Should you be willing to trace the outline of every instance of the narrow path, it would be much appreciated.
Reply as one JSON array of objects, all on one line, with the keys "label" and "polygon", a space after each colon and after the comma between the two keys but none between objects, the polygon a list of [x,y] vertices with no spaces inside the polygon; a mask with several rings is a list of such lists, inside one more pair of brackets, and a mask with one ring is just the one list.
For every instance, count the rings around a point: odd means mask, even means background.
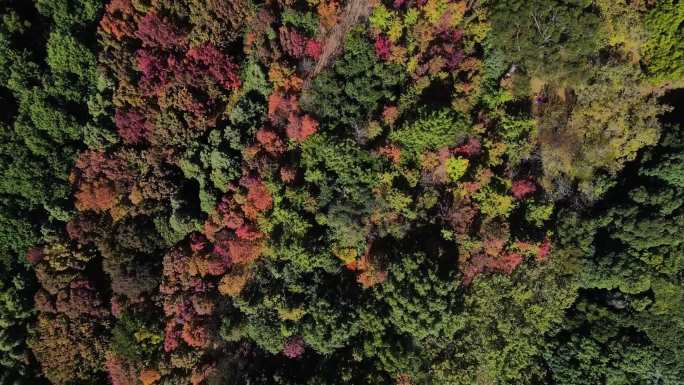
[{"label": "narrow path", "polygon": [[314,68],[310,73],[307,79],[307,83],[311,79],[327,68],[334,59],[343,49],[346,36],[354,26],[369,16],[375,4],[375,0],[350,0],[342,13],[340,21],[329,33],[323,45],[322,53],[317,62]]}]

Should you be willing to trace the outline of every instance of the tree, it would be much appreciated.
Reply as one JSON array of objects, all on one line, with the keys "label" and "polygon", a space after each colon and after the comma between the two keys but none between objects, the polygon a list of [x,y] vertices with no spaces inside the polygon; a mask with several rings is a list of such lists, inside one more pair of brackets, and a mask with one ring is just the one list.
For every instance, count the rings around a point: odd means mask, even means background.
[{"label": "tree", "polygon": [[[615,204],[605,208],[598,206],[595,212],[565,216],[560,225],[562,247],[576,255],[586,255],[581,260],[581,291],[564,328],[552,334],[547,355],[554,377],[558,383],[569,384],[581,378],[602,382],[638,383],[646,381],[661,381],[668,383],[680,378],[684,369],[681,364],[682,349],[671,342],[681,338],[683,316],[681,309],[681,282],[682,257],[680,252],[681,242],[677,235],[682,224],[683,193],[676,179],[670,179],[668,160],[680,154],[683,148],[681,130],[673,127],[668,130],[657,147],[646,152],[641,160],[630,165],[612,192],[611,199]],[[572,357],[583,357],[579,362]]]},{"label": "tree", "polygon": [[506,53],[511,63],[520,65],[532,76],[548,81],[556,81],[573,83],[585,80],[589,71],[590,61],[599,47],[599,37],[596,33],[600,18],[591,7],[591,1],[581,0],[527,1],[509,0],[495,3],[491,17],[492,29],[491,41],[494,48]]},{"label": "tree", "polygon": [[684,20],[684,7],[681,2],[668,0],[656,3],[658,5],[648,12],[645,23],[649,38],[644,45],[644,61],[647,66],[647,72],[651,79],[657,83],[672,82],[678,84],[684,76],[684,68],[681,64],[684,53],[684,46],[682,42],[684,38],[683,32],[679,27]]}]

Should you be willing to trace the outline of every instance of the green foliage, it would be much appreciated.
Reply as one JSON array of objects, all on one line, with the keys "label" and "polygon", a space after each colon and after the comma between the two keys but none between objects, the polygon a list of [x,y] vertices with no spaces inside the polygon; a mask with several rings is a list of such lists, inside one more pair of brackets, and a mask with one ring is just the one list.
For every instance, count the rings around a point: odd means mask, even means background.
[{"label": "green foliage", "polygon": [[534,201],[528,201],[525,205],[525,219],[529,222],[533,224],[538,227],[542,227],[546,221],[550,219],[554,209],[554,205],[551,203],[542,203]]},{"label": "green foliage", "polygon": [[[52,32],[47,43],[47,62],[53,72],[54,80],[52,87],[57,87],[61,94],[67,95],[71,89],[75,93],[74,100],[78,100],[84,96],[77,93],[84,88],[87,89],[95,85],[97,76],[95,71],[96,61],[95,56],[91,50],[85,45],[77,40],[73,35],[56,32]],[[79,80],[74,84],[74,78]]]},{"label": "green foliage", "polygon": [[520,65],[532,76],[543,79],[575,82],[586,78],[591,58],[600,46],[596,32],[599,24],[599,17],[592,9],[590,0],[535,0],[529,1],[519,0],[494,1],[491,17],[492,30],[489,43],[496,49],[506,53],[509,62]]},{"label": "green foliage", "polygon": [[460,157],[452,157],[447,159],[445,167],[446,169],[447,176],[451,182],[456,182],[463,177],[467,170],[468,169],[469,161]]},{"label": "green foliage", "polygon": [[200,188],[198,197],[202,211],[209,213],[213,211],[219,194],[228,190],[229,184],[239,177],[241,172],[236,153],[242,148],[239,132],[231,127],[227,127],[223,130],[211,130],[207,137],[207,143],[202,145],[197,144],[189,146],[184,156],[179,162],[179,166],[186,178],[195,180]]},{"label": "green foliage", "polygon": [[19,277],[15,277],[6,285],[0,280],[0,384],[10,384],[13,380],[21,384],[20,378],[29,378],[34,374],[30,365],[30,354],[25,342],[27,326],[34,314],[26,298],[27,285]]},{"label": "green foliage", "polygon": [[344,55],[336,61],[332,68],[316,77],[313,81],[310,89],[302,97],[301,104],[303,109],[317,117],[323,129],[331,131],[336,130],[336,134],[347,136],[354,135],[358,138],[364,138],[363,127],[372,114],[378,112],[382,104],[391,102],[396,99],[396,91],[404,83],[406,75],[399,66],[380,62],[376,56],[371,44],[356,31],[349,35],[346,41]]},{"label": "green foliage", "polygon": [[[660,133],[660,124],[657,118],[664,110],[639,78],[633,67],[626,65],[605,67],[592,84],[578,88],[575,94],[566,94],[563,102],[552,90],[548,91],[549,102],[542,107],[543,115],[540,120],[540,136],[544,170],[548,189],[553,191],[550,180],[566,177],[579,181],[579,190],[594,199],[600,195],[602,180],[596,176],[601,169],[613,174],[619,171],[625,163],[634,159],[641,148],[655,144],[658,140]],[[618,97],[622,103],[614,103]]]},{"label": "green foliage", "polygon": [[669,82],[680,83],[684,76],[684,30],[680,27],[684,21],[684,4],[678,1],[670,0],[658,1],[654,9],[649,11],[645,23],[648,34],[648,38],[643,47],[645,61],[648,74],[653,81],[657,83]]},{"label": "green foliage", "polygon": [[528,268],[517,277],[495,276],[476,280],[463,299],[461,320],[462,330],[454,336],[454,345],[448,349],[444,359],[435,361],[432,368],[434,382],[452,384],[471,384],[477,381],[515,383],[535,383],[545,376],[539,363],[545,344],[543,334],[555,330],[562,324],[565,310],[573,302],[575,286],[562,265],[554,263],[549,265]]},{"label": "green foliage", "polygon": [[516,203],[511,196],[499,192],[492,186],[488,185],[477,192],[474,196],[475,200],[479,203],[481,212],[488,218],[492,218],[500,216],[507,217],[516,205]]},{"label": "green foliage", "polygon": [[66,30],[74,28],[82,28],[87,25],[96,22],[100,14],[104,3],[100,0],[35,0],[36,7],[40,13],[53,19],[56,29],[61,30]]},{"label": "green foliage", "polygon": [[299,29],[303,30],[307,35],[312,36],[317,32],[318,28],[319,21],[315,13],[311,12],[299,12],[290,8],[286,8],[281,15],[282,20],[281,20],[284,25],[289,25]]},{"label": "green foliage", "polygon": [[[657,380],[669,384],[682,376],[684,351],[674,341],[681,339],[683,318],[681,293],[683,285],[681,274],[684,264],[681,251],[682,243],[678,234],[682,231],[682,187],[670,180],[667,165],[669,156],[682,153],[682,130],[672,129],[664,138],[659,146],[645,154],[641,163],[633,167],[638,168],[640,176],[624,181],[625,186],[618,186],[613,199],[614,205],[585,218],[576,215],[564,217],[562,238],[568,248],[576,248],[585,254],[581,279],[584,290],[575,306],[568,324],[554,339],[550,345],[549,360],[558,383],[569,384],[581,377],[600,382],[634,384]],[[578,356],[583,358],[577,362],[573,357]],[[659,168],[661,158],[665,167]]]},{"label": "green foliage", "polygon": [[158,353],[161,347],[162,335],[157,331],[149,329],[141,319],[128,316],[124,316],[119,318],[112,329],[111,343],[110,346],[112,350],[123,357],[134,361],[139,360],[148,360]]},{"label": "green foliage", "polygon": [[438,149],[442,147],[453,145],[463,139],[470,130],[467,120],[462,116],[449,110],[443,109],[444,110],[435,111],[428,113],[422,113],[419,118],[414,121],[405,123],[402,127],[391,132],[389,136],[389,139],[399,144],[403,150],[407,151],[407,159],[414,159],[425,151]]},{"label": "green foliage", "polygon": [[447,272],[441,272],[436,261],[429,260],[427,256],[422,253],[412,254],[403,254],[397,264],[391,265],[388,280],[376,292],[377,300],[386,303],[389,311],[388,320],[397,331],[411,337],[418,343],[428,338],[449,340],[455,332],[463,327],[462,323],[457,317],[457,311],[459,307],[458,280]]},{"label": "green foliage", "polygon": [[677,1],[583,0],[418,1],[80,0],[0,0],[0,267],[0,383],[74,385],[107,383],[118,385],[255,384],[297,385],[388,384],[674,384],[684,377],[684,240],[684,136],[677,125],[681,111],[668,112],[662,103],[679,99],[681,78],[681,5]]}]

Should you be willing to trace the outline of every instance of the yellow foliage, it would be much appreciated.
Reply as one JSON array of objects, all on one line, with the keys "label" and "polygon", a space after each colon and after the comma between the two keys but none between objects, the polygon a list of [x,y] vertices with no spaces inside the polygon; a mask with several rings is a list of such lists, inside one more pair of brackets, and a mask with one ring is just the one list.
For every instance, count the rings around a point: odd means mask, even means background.
[{"label": "yellow foliage", "polygon": [[[575,92],[562,99],[555,95],[552,89],[547,92],[550,99],[540,120],[540,139],[545,175],[544,183],[547,190],[551,190],[552,181],[560,176],[579,182],[580,191],[592,197],[595,192],[594,179],[595,171],[601,169],[614,173],[620,170],[626,162],[633,160],[641,148],[657,143],[660,133],[660,125],[657,117],[663,112],[663,107],[659,106],[655,97],[649,93],[649,89],[630,66],[603,67],[600,78],[592,84],[578,88]],[[567,114],[567,104],[572,104],[572,110]]]},{"label": "yellow foliage", "polygon": [[299,321],[307,312],[301,307],[297,307],[295,308],[277,308],[279,320],[287,321]]},{"label": "yellow foliage", "polygon": [[219,292],[223,295],[234,297],[240,294],[240,293],[247,283],[251,275],[251,270],[250,266],[234,265],[230,272],[223,276],[220,281],[218,286]]},{"label": "yellow foliage", "polygon": [[634,5],[626,0],[595,0],[596,5],[599,7],[604,21],[601,26],[604,31],[601,35],[606,39],[605,43],[610,46],[621,49],[627,54],[634,63],[638,62],[640,58],[640,48],[647,38],[647,34],[643,26],[643,17],[639,10],[635,9]]},{"label": "yellow foliage", "polygon": [[333,250],[333,254],[338,258],[345,264],[349,264],[355,260],[358,254],[356,249],[350,247],[346,247],[344,248],[338,248]]}]

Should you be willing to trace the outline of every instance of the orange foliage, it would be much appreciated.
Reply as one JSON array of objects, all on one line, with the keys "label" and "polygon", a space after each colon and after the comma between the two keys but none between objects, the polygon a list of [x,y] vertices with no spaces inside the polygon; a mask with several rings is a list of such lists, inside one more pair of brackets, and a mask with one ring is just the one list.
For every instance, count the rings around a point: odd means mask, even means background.
[{"label": "orange foliage", "polygon": [[321,24],[324,28],[329,29],[333,28],[337,24],[339,17],[339,5],[337,0],[330,1],[322,1],[318,4],[317,10]]},{"label": "orange foliage", "polygon": [[303,141],[309,136],[316,132],[318,128],[318,122],[311,117],[307,114],[301,117],[291,113],[288,119],[288,124],[286,128],[286,132],[288,137],[292,140],[297,141]]},{"label": "orange foliage", "polygon": [[119,40],[127,36],[133,36],[133,35],[137,28],[136,26],[138,18],[132,5],[131,0],[112,0],[106,7],[106,12],[101,21],[100,26],[103,31]]},{"label": "orange foliage", "polygon": [[401,374],[397,376],[395,380],[395,385],[412,385],[412,380],[410,375],[408,374]]},{"label": "orange foliage", "polygon": [[238,296],[247,283],[250,277],[251,271],[248,266],[240,265],[236,265],[229,273],[223,276],[219,284],[218,289],[221,294],[224,295],[233,297],[234,296]]},{"label": "orange foliage", "polygon": [[505,244],[505,240],[496,238],[489,238],[484,241],[483,245],[485,253],[490,256],[496,256],[500,254],[503,249]]},{"label": "orange foliage", "polygon": [[399,111],[397,107],[388,105],[384,107],[382,115],[383,117],[383,121],[385,124],[392,125],[396,121],[399,116]]},{"label": "orange foliage", "polygon": [[186,322],[183,326],[181,337],[188,345],[194,348],[203,348],[207,344],[209,339],[208,334],[208,330],[202,325],[197,322]]},{"label": "orange foliage", "polygon": [[222,260],[213,258],[209,255],[204,255],[200,254],[198,255],[193,255],[188,262],[188,271],[190,275],[203,277],[208,276],[217,276],[222,275],[225,271],[225,265]]},{"label": "orange foliage", "polygon": [[388,146],[380,147],[377,152],[381,155],[385,156],[391,160],[394,164],[399,164],[399,163],[401,159],[401,150],[398,146],[392,145],[386,145]]},{"label": "orange foliage", "polygon": [[288,183],[293,182],[296,176],[296,171],[295,169],[291,167],[283,166],[280,170],[280,176],[281,180],[285,183]]},{"label": "orange foliage", "polygon": [[228,240],[228,246],[229,254],[233,263],[246,263],[251,262],[255,260],[260,256],[264,246],[260,243],[238,240]]},{"label": "orange foliage", "polygon": [[101,182],[87,183],[80,186],[79,190],[75,195],[76,200],[75,204],[77,209],[80,211],[91,210],[100,212],[109,210],[116,205],[117,198],[117,194],[114,188],[108,183],[100,181]]},{"label": "orange foliage", "polygon": [[161,379],[161,375],[157,370],[151,369],[143,369],[140,373],[139,378],[142,384],[145,385],[151,385],[155,383],[159,380]]},{"label": "orange foliage", "polygon": [[274,85],[277,90],[289,91],[296,92],[301,91],[304,82],[302,78],[296,75],[294,70],[287,68],[276,63],[271,66],[268,73],[269,79]]},{"label": "orange foliage", "polygon": [[355,263],[354,268],[358,273],[357,278],[357,282],[361,284],[365,288],[373,287],[374,285],[383,283],[387,278],[388,272],[383,266],[383,262],[373,257],[367,252]]},{"label": "orange foliage", "polygon": [[263,128],[256,131],[256,139],[262,146],[265,151],[274,156],[278,156],[285,152],[285,145],[279,137],[274,131]]}]

